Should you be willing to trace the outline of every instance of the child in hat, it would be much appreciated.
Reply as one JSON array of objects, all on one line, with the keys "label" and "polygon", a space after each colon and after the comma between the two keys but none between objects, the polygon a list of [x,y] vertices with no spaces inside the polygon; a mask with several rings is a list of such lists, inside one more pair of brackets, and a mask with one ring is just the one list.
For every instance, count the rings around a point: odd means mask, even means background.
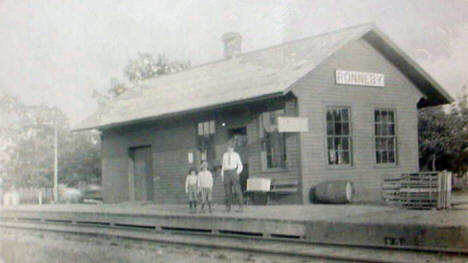
[{"label": "child in hat", "polygon": [[187,177],[186,175],[185,187],[185,191],[188,197],[190,210],[191,214],[196,212],[197,201],[198,185],[198,180],[196,171],[194,168],[190,168]]},{"label": "child in hat", "polygon": [[197,183],[199,191],[201,192],[201,212],[204,213],[204,208],[206,203],[208,205],[208,209],[210,213],[212,212],[211,205],[212,198],[213,178],[212,174],[208,169],[208,163],[204,160],[201,165],[201,170],[198,174],[198,183]]}]

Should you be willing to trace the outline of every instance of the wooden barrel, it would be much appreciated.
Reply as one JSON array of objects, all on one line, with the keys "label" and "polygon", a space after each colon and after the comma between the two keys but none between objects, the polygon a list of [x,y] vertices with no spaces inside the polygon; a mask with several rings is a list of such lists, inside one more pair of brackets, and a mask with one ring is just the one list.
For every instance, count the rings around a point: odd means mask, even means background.
[{"label": "wooden barrel", "polygon": [[353,189],[352,183],[350,181],[340,180],[335,181],[328,181],[321,183],[314,187],[314,200],[318,202],[338,204],[343,204],[351,202],[352,199]]}]

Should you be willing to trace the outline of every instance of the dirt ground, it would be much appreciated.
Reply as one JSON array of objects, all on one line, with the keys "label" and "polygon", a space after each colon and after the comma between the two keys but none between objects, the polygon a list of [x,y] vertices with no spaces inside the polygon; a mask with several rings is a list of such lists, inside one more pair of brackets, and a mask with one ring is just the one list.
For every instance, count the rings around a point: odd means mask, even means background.
[{"label": "dirt ground", "polygon": [[468,207],[468,188],[463,190],[452,191],[452,203],[457,203],[461,204],[466,205],[467,209]]},{"label": "dirt ground", "polygon": [[86,263],[97,262],[104,263],[117,262],[121,263],[132,262],[175,262],[235,262],[270,263],[315,262],[338,262],[334,261],[317,260],[295,257],[276,256],[251,253],[243,253],[236,251],[193,247],[178,245],[171,245],[152,242],[94,236],[81,236],[74,234],[53,233],[40,231],[12,230],[0,229],[0,263],[58,263],[73,262]]},{"label": "dirt ground", "polygon": [[[307,262],[316,263],[321,262],[325,263],[341,261],[289,256],[283,256],[268,254],[235,251],[226,249],[213,249],[201,247],[154,242],[93,235],[81,235],[68,233],[48,232],[37,230],[25,230],[0,228],[0,263],[72,263],[76,262],[83,263],[97,262],[102,263],[116,262],[120,263],[133,262],[176,262],[221,262],[280,263]],[[364,254],[371,258],[389,261],[437,263],[443,262],[458,263],[468,263],[468,256],[418,253],[390,251],[382,253],[375,250],[367,250]],[[347,248],[352,256],[357,254],[352,252],[353,248]],[[344,248],[334,248],[342,251]],[[293,251],[298,248],[290,247]],[[272,247],[279,246],[272,243]],[[313,250],[318,248],[308,247]],[[327,251],[334,254],[333,250]]]}]

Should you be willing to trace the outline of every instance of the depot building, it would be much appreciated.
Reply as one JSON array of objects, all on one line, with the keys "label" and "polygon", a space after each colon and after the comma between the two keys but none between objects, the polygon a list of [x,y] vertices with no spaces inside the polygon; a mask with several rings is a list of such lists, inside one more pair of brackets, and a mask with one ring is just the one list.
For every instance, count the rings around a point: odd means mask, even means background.
[{"label": "depot building", "polygon": [[418,171],[418,109],[452,102],[452,98],[415,62],[374,25],[365,24],[246,53],[241,52],[241,36],[236,33],[224,34],[223,39],[225,59],[193,67],[184,71],[163,76],[148,81],[137,90],[128,91],[101,106],[97,112],[78,125],[75,130],[99,129],[102,135],[102,182],[104,202],[117,202],[147,200],[157,203],[186,203],[184,184],[189,167],[198,167],[201,160],[207,160],[215,176],[213,193],[215,202],[222,203],[225,196],[219,173],[222,156],[230,139],[236,143],[235,149],[240,155],[245,168],[240,177],[244,188],[247,178],[259,177],[271,179],[272,201],[279,203],[309,203],[309,189],[319,183],[331,180],[348,180],[354,184],[354,202],[381,202],[381,187],[383,178]]}]

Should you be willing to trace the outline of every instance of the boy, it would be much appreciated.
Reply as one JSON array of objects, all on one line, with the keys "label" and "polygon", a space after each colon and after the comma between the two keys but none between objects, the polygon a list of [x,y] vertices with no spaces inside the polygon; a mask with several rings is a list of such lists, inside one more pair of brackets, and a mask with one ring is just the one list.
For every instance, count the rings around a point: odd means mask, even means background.
[{"label": "boy", "polygon": [[213,179],[212,174],[208,169],[208,163],[204,160],[201,165],[201,170],[198,174],[198,188],[201,193],[201,213],[204,213],[204,209],[205,203],[207,203],[210,214],[212,212],[211,205],[212,197]]},{"label": "boy", "polygon": [[185,185],[185,191],[188,196],[189,202],[190,212],[195,214],[196,210],[196,204],[198,188],[197,185],[198,181],[197,178],[196,171],[194,168],[190,168],[190,169],[186,178]]}]

